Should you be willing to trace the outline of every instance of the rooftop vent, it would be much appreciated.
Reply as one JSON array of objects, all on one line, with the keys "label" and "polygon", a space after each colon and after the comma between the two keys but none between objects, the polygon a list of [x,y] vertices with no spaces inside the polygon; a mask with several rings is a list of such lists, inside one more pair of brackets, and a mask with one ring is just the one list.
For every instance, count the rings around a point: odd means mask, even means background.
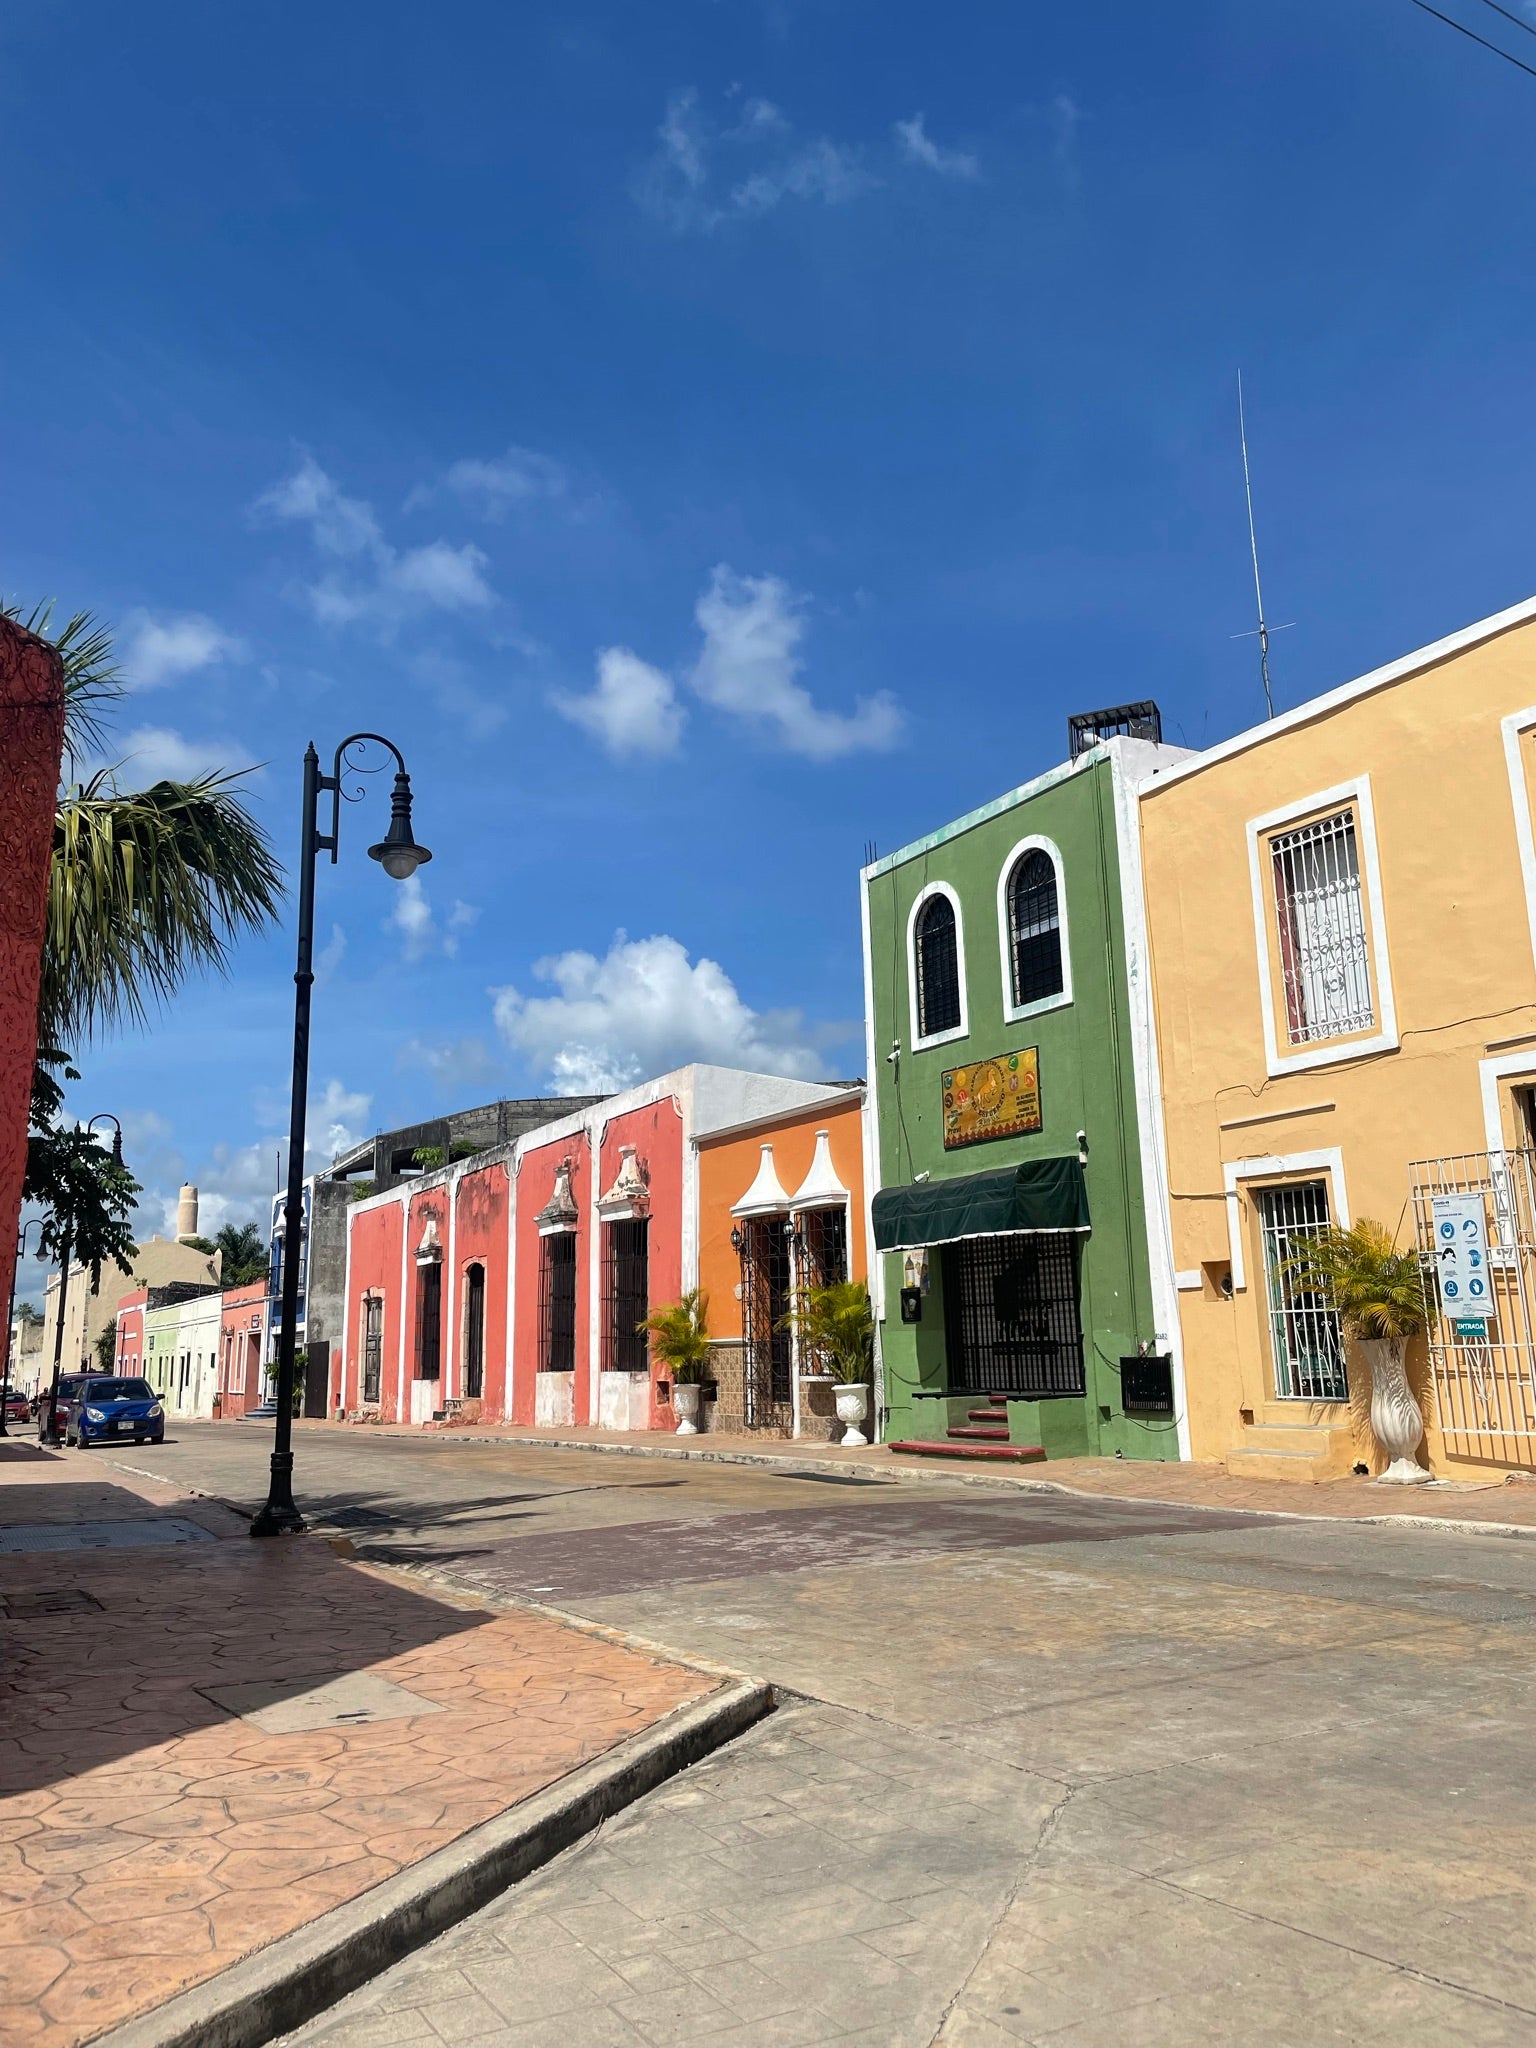
[{"label": "rooftop vent", "polygon": [[1099,742],[1119,735],[1160,744],[1162,739],[1161,717],[1157,704],[1150,699],[1068,717],[1069,755],[1074,759]]}]

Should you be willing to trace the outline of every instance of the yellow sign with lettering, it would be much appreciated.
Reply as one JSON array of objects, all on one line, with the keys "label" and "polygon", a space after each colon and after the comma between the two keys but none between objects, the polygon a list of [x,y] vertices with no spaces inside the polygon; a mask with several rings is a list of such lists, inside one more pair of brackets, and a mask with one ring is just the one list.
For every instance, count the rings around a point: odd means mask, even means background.
[{"label": "yellow sign with lettering", "polygon": [[1033,1047],[943,1072],[944,1148],[953,1149],[1001,1137],[1033,1134],[1042,1131],[1038,1049]]}]

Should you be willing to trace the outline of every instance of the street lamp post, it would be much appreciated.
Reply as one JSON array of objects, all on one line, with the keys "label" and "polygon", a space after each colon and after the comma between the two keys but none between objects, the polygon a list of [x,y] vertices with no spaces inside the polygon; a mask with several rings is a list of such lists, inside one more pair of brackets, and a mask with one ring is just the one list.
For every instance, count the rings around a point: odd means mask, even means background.
[{"label": "street lamp post", "polygon": [[[386,748],[396,762],[390,823],[385,839],[367,850],[393,880],[407,880],[432,854],[414,840],[411,817],[412,795],[403,757],[391,741],[375,733],[357,733],[337,746],[331,775],[323,775],[313,742],[304,755],[291,1103],[287,1184],[284,1206],[275,1430],[267,1501],[250,1526],[253,1538],[300,1532],[305,1527],[292,1496],[292,1413],[294,1390],[299,1260],[302,1248],[302,1203],[311,1009],[315,864],[320,851],[328,851],[333,865],[338,858],[340,801],[359,801],[364,790],[343,791],[343,775],[378,771],[347,757],[352,748],[372,744]],[[318,832],[319,798],[324,793],[332,798],[330,835]]]},{"label": "street lamp post", "polygon": [[9,1402],[12,1359],[12,1338],[19,1266],[26,1253],[27,1233],[36,1225],[40,1238],[45,1219],[35,1216],[23,1223],[18,1233],[15,1264],[13,1270],[9,1309],[6,1326],[3,1385],[0,1389],[0,1438],[9,1434],[7,1412]]},{"label": "street lamp post", "polygon": [[[65,1216],[60,1249],[60,1281],[55,1330],[52,1369],[45,1439],[52,1443],[57,1429],[57,1398],[60,1375],[70,1269],[73,1253],[73,1216]],[[109,1113],[98,1113],[83,1128],[93,1130],[96,1122],[111,1122],[114,1128],[112,1155],[114,1166],[121,1167],[123,1163],[122,1132],[117,1118]]]}]

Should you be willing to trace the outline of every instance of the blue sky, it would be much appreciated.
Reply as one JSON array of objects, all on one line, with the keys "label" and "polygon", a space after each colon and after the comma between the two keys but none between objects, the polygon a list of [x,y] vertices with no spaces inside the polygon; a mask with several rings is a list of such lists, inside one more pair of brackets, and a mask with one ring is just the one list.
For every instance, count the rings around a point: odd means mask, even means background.
[{"label": "blue sky", "polygon": [[[0,144],[5,196],[0,587],[112,619],[135,682],[117,733],[140,771],[255,761],[258,808],[290,857],[302,745],[377,726],[405,749],[433,862],[418,892],[393,889],[363,853],[386,822],[385,789],[345,816],[342,864],[322,870],[313,1080],[319,1143],[489,1096],[624,1079],[694,1055],[838,1076],[863,1067],[856,875],[866,840],[886,851],[1060,759],[1068,712],[1151,694],[1173,739],[1201,745],[1255,720],[1258,694],[1234,401],[1243,367],[1264,561],[1280,703],[1288,705],[1532,591],[1531,181],[1536,85],[1398,0],[1072,7],[673,0],[666,8],[271,0],[244,8],[40,0],[0,26]],[[286,1108],[293,933],[287,922],[141,1035],[82,1049],[78,1110],[116,1109],[156,1201],[186,1172],[214,1196],[206,1221],[248,1212],[271,1185]],[[1476,25],[1536,45],[1472,0]]]}]

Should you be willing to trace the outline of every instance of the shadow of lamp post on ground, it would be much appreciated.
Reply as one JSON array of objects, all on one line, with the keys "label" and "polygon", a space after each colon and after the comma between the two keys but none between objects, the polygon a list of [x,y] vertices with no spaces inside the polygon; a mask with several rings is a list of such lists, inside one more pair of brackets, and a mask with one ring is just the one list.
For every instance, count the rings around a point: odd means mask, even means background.
[{"label": "shadow of lamp post on ground", "polygon": [[[301,1236],[311,1008],[315,869],[318,855],[325,850],[337,862],[341,801],[360,802],[366,786],[342,787],[348,776],[378,773],[381,767],[351,757],[352,750],[373,746],[386,749],[396,763],[389,828],[384,839],[367,850],[393,880],[405,881],[433,856],[413,838],[411,785],[400,750],[381,735],[365,732],[352,735],[337,746],[331,774],[322,776],[317,751],[311,742],[304,755],[292,1083],[287,1184],[282,1221],[281,1298],[275,1426],[268,1499],[251,1524],[252,1538],[301,1532],[305,1526],[292,1497],[292,1413],[295,1378],[296,1320]],[[331,795],[330,835],[318,831],[319,798]]]}]

